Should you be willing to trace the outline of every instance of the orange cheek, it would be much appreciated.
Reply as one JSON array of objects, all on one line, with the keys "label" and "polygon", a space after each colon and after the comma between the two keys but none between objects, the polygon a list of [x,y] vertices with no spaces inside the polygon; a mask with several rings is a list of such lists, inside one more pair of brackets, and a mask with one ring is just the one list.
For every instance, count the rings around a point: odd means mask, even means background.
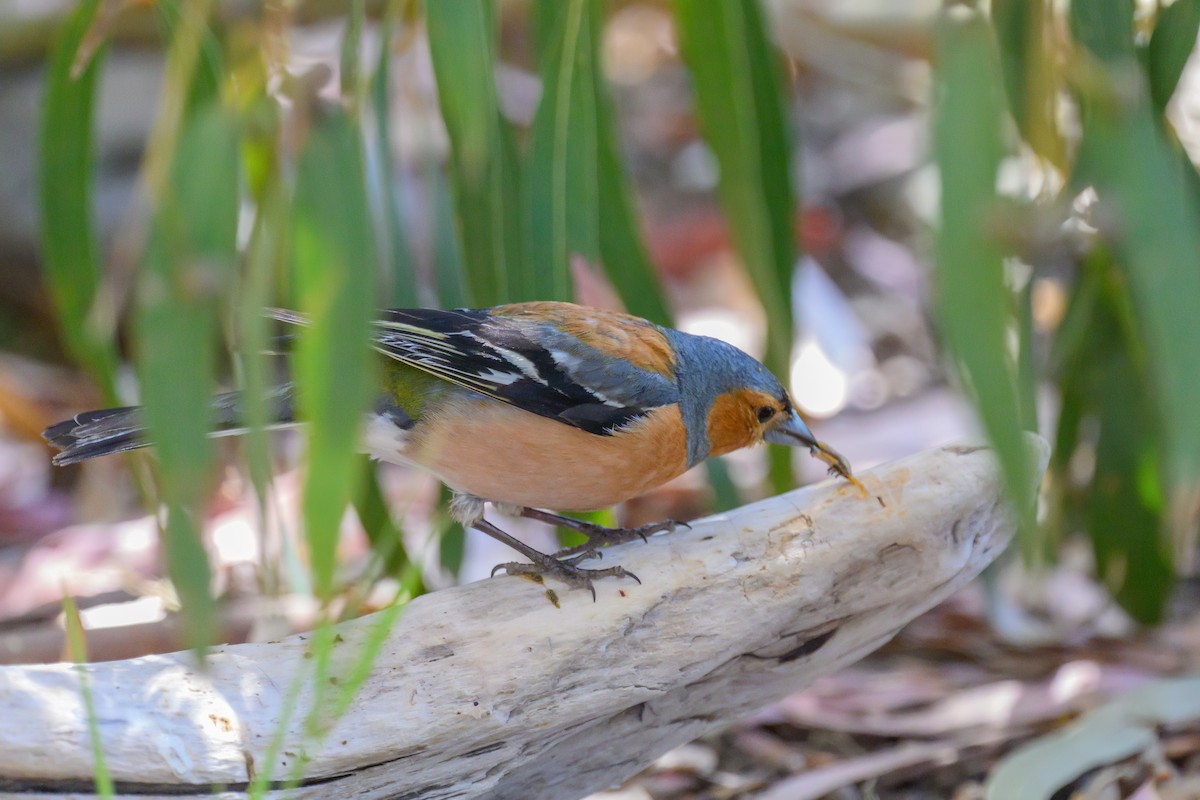
[{"label": "orange cheek", "polygon": [[764,405],[775,406],[776,402],[769,395],[748,389],[741,389],[719,395],[709,412],[707,431],[712,456],[721,455],[761,441],[762,429],[756,418],[757,409]]}]

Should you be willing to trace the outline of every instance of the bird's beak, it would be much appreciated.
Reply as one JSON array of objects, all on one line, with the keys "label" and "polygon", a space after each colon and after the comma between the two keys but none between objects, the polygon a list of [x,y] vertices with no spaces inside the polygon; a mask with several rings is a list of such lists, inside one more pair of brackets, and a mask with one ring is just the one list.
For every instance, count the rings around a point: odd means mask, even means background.
[{"label": "bird's beak", "polygon": [[849,481],[865,493],[868,492],[860,481],[854,476],[846,459],[826,444],[817,440],[812,432],[793,410],[790,417],[764,433],[764,441],[783,445],[808,447],[814,456],[829,466],[831,474],[837,474]]},{"label": "bird's beak", "polygon": [[765,432],[764,437],[765,441],[777,444],[800,447],[818,448],[819,444],[812,432],[794,410],[789,418],[777,424]]}]

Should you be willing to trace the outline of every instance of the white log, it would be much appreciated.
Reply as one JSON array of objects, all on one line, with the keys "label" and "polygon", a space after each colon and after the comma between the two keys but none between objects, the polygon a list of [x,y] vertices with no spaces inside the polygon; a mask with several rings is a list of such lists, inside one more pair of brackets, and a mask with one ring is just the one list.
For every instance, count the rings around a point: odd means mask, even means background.
[{"label": "white log", "polygon": [[[390,633],[359,695],[321,743],[305,738],[303,718],[319,693],[308,636],[219,648],[202,672],[186,652],[87,666],[107,764],[121,797],[204,796],[239,797],[257,770],[285,780],[306,753],[302,784],[286,796],[302,798],[497,798],[561,800],[583,796],[632,776],[662,753],[753,711],[880,647],[908,622],[969,581],[1005,547],[1015,529],[989,449],[949,445],[875,468],[860,476],[881,503],[834,479],[694,523],[692,528],[608,550],[603,564],[622,563],[644,582],[606,579],[597,583],[598,598],[559,586],[561,609],[547,602],[543,587],[518,577],[500,577],[434,593],[413,601]],[[15,797],[91,797],[92,762],[79,673],[68,664],[0,667],[0,794]],[[367,617],[340,625],[329,684],[345,681],[374,620]],[[1029,436],[1039,476],[1049,456],[1045,440]],[[281,729],[283,746],[270,764],[269,745]],[[285,796],[278,783],[269,797]]]}]

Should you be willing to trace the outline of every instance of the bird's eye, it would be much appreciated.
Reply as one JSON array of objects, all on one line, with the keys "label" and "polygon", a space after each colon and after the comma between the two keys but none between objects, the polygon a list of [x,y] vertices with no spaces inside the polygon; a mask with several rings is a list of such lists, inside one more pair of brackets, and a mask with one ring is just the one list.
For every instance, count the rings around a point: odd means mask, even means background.
[{"label": "bird's eye", "polygon": [[772,407],[764,406],[757,409],[757,418],[760,423],[765,423],[771,419],[775,414],[776,410]]}]

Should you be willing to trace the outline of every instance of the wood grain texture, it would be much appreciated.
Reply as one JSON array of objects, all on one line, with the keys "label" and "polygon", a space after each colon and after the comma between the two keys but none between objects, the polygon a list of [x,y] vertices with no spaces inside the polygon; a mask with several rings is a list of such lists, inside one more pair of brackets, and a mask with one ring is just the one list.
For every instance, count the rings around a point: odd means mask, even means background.
[{"label": "wood grain texture", "polygon": [[[501,577],[428,595],[413,602],[395,626],[359,696],[323,743],[304,742],[300,714],[293,714],[272,774],[285,777],[300,752],[310,756],[305,783],[286,795],[299,798],[508,798],[562,800],[584,796],[634,774],[667,749],[723,726],[867,654],[889,640],[900,627],[969,581],[1005,547],[1014,529],[991,452],[983,447],[941,447],[863,473],[863,480],[886,506],[839,481],[828,481],[704,520],[680,531],[609,550],[603,563],[620,563],[642,576],[644,583],[604,580],[595,604],[586,592],[560,590],[561,610],[546,601],[541,587],[519,578]],[[120,797],[193,796],[242,797],[252,764],[263,770],[293,676],[312,668],[307,634],[283,641],[222,647],[202,673],[185,653],[90,665],[89,672],[108,763]],[[0,796],[91,797],[89,749],[78,675],[68,664],[0,667]],[[367,617],[341,625],[333,675],[346,674],[372,621]],[[1029,437],[1034,462],[1044,467],[1049,452],[1045,441]],[[313,703],[313,681],[302,681],[297,703],[302,711]]]}]

